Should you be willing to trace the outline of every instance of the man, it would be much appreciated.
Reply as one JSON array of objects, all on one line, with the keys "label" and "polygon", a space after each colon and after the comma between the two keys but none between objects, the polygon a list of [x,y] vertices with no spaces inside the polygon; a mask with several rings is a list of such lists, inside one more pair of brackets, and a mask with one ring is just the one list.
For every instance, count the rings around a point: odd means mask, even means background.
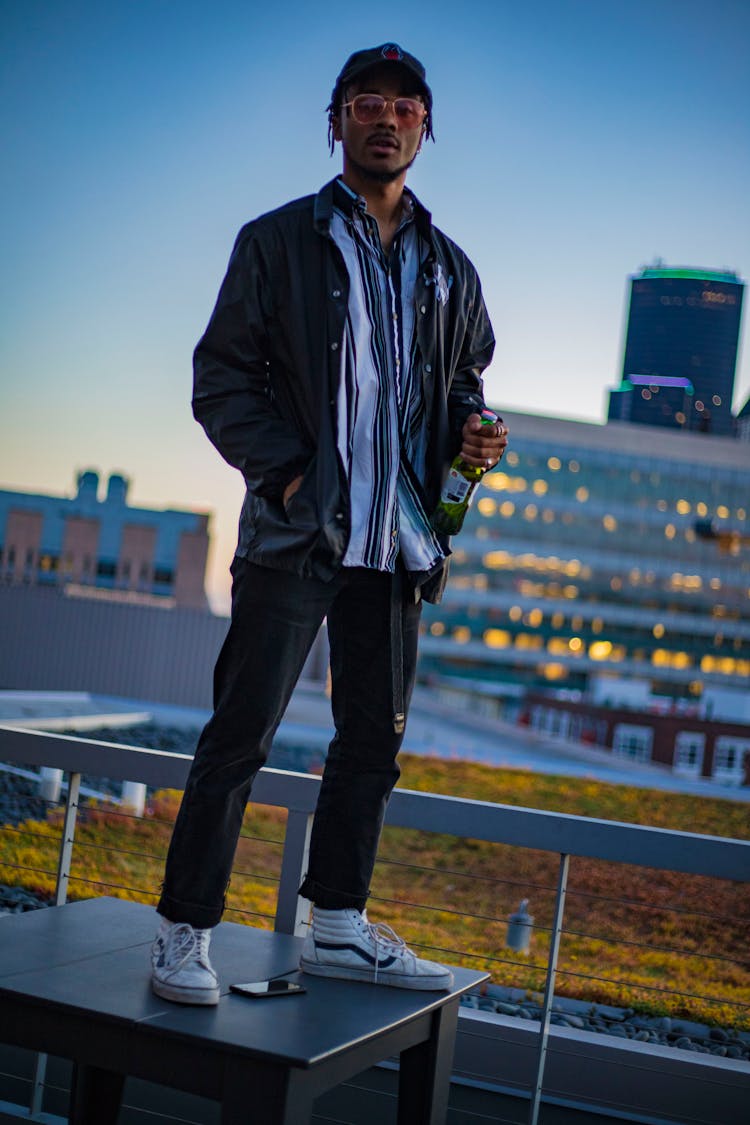
[{"label": "man", "polygon": [[429,214],[405,188],[406,173],[432,129],[432,96],[422,64],[394,44],[353,53],[338,76],[329,108],[329,141],[343,148],[343,174],[320,191],[251,222],[240,231],[213,315],[195,354],[194,413],[223,457],[243,473],[247,487],[234,563],[231,624],[215,670],[213,715],[201,735],[171,842],[160,904],[161,924],[153,950],[153,989],[162,997],[186,1003],[216,1004],[220,989],[208,955],[211,928],[218,923],[252,779],[262,765],[321,622],[327,617],[331,655],[332,707],[336,733],[329,749],[312,831],[308,870],[299,893],[314,904],[300,966],[305,972],[421,989],[449,988],[453,979],[446,967],[418,958],[388,927],[368,923],[365,907],[386,804],[400,771],[396,763],[415,674],[421,598],[440,599],[449,546],[429,526],[449,462],[459,451],[472,465],[495,466],[508,440],[503,426],[480,426],[481,376],[495,346],[476,273],[462,251],[431,225]]}]

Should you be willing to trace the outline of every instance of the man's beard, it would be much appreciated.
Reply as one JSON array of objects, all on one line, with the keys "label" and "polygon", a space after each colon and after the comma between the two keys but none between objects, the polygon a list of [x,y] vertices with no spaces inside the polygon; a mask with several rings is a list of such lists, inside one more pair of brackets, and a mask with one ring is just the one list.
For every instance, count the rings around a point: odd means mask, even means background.
[{"label": "man's beard", "polygon": [[411,160],[395,169],[383,170],[374,169],[361,164],[352,158],[349,152],[346,153],[348,163],[361,177],[374,183],[385,184],[393,182],[411,167],[416,159],[417,152]]}]

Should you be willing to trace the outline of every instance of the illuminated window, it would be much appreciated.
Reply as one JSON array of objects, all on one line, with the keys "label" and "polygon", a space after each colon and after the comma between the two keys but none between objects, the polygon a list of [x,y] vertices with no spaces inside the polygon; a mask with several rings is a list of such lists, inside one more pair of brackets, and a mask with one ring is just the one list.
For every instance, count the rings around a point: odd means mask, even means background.
[{"label": "illuminated window", "polygon": [[553,510],[546,508],[542,512],[542,518],[543,522],[548,523],[554,522],[555,514]]},{"label": "illuminated window", "polygon": [[658,623],[653,626],[652,632],[653,636],[657,639],[661,639],[664,635],[665,631],[665,627],[662,623]]},{"label": "illuminated window", "polygon": [[598,617],[593,619],[591,626],[592,632],[598,634],[602,631],[603,625],[603,619]]},{"label": "illuminated window", "polygon": [[699,516],[704,517],[708,514],[708,509],[706,504],[702,502],[698,502],[696,505],[696,514]]},{"label": "illuminated window", "polygon": [[530,650],[535,650],[543,648],[543,638],[536,634],[529,634],[521,633],[516,636],[515,641],[515,647],[519,649]]},{"label": "illuminated window", "polygon": [[663,512],[667,510],[668,505],[666,500],[661,499],[657,501],[656,506],[658,510]]},{"label": "illuminated window", "polygon": [[505,648],[510,646],[512,642],[511,634],[507,631],[494,628],[486,630],[483,635],[483,639],[486,646],[490,648]]},{"label": "illuminated window", "polygon": [[677,411],[675,414],[675,419],[679,425],[684,425],[686,421],[686,415],[681,411]]},{"label": "illuminated window", "polygon": [[516,467],[519,463],[519,458],[516,452],[511,450],[505,455],[505,459],[506,463],[512,467]]},{"label": "illuminated window", "polygon": [[724,505],[719,505],[716,509],[716,513],[719,518],[724,519],[729,518],[729,509]]},{"label": "illuminated window", "polygon": [[737,518],[744,521],[746,518],[746,510],[743,508],[737,508]]},{"label": "illuminated window", "polygon": [[687,500],[681,499],[676,502],[676,509],[679,514],[689,514],[691,510],[691,505]]},{"label": "illuminated window", "polygon": [[610,581],[610,587],[613,591],[617,591],[621,590],[622,586],[622,581],[619,577],[615,576]]},{"label": "illuminated window", "polygon": [[455,626],[452,632],[452,637],[455,642],[462,644],[467,643],[471,637],[470,629],[466,626]]},{"label": "illuminated window", "polygon": [[559,458],[553,456],[547,459],[547,464],[549,469],[555,472],[560,470],[561,466],[561,462]]},{"label": "illuminated window", "polygon": [[500,505],[499,510],[500,514],[504,517],[507,518],[513,515],[515,511],[515,505],[512,501],[506,500]]},{"label": "illuminated window", "polygon": [[567,676],[567,670],[564,665],[557,663],[548,663],[543,668],[543,674],[546,679],[551,681],[563,679]]},{"label": "illuminated window", "polygon": [[574,585],[570,584],[563,587],[562,592],[563,596],[567,599],[574,599],[578,597],[579,589]]},{"label": "illuminated window", "polygon": [[434,636],[442,636],[445,632],[445,627],[444,623],[439,621],[434,621],[430,626],[430,633]]},{"label": "illuminated window", "polygon": [[581,486],[575,491],[576,499],[580,502],[584,502],[588,500],[589,496],[589,490],[585,486]]},{"label": "illuminated window", "polygon": [[568,646],[571,652],[576,653],[583,651],[583,640],[579,637],[576,636],[569,639]]},{"label": "illuminated window", "polygon": [[608,514],[603,517],[602,523],[606,531],[611,532],[615,531],[617,528],[617,521],[615,517],[610,514]]},{"label": "illuminated window", "polygon": [[507,486],[508,478],[505,473],[495,472],[484,478],[483,483],[484,487],[492,491],[501,491],[505,490]]},{"label": "illuminated window", "polygon": [[529,612],[526,619],[526,623],[532,627],[537,628],[541,623],[543,619],[543,615],[542,610],[538,608],[535,608]]},{"label": "illuminated window", "polygon": [[676,532],[675,526],[669,522],[665,527],[664,531],[665,537],[670,540],[674,539]]},{"label": "illuminated window", "polygon": [[565,619],[563,614],[561,612],[557,612],[552,616],[551,621],[552,627],[556,629],[560,629],[564,624]]},{"label": "illuminated window", "polygon": [[588,654],[591,659],[599,661],[609,659],[613,647],[611,642],[607,640],[601,640],[592,643],[589,647]]},{"label": "illuminated window", "polygon": [[575,473],[579,472],[580,468],[579,463],[575,460],[571,460],[568,464],[568,468],[570,472]]},{"label": "illuminated window", "polygon": [[489,536],[489,531],[487,527],[482,525],[477,528],[475,534],[477,539],[486,540]]},{"label": "illuminated window", "polygon": [[491,552],[483,556],[483,566],[489,569],[499,569],[510,566],[512,563],[511,555],[505,550]]},{"label": "illuminated window", "polygon": [[555,637],[549,639],[547,643],[547,651],[552,655],[568,655],[570,651],[569,643],[563,638]]},{"label": "illuminated window", "polygon": [[478,501],[477,508],[482,516],[489,517],[495,514],[497,510],[497,505],[495,501],[488,497],[483,497]]},{"label": "illuminated window", "polygon": [[509,611],[508,616],[511,621],[516,622],[520,620],[522,616],[522,611],[521,607],[517,606],[512,606]]},{"label": "illuminated window", "polygon": [[534,504],[527,504],[523,510],[523,515],[524,519],[531,521],[535,520],[537,516],[538,512],[537,506]]},{"label": "illuminated window", "polygon": [[546,494],[548,490],[548,483],[542,479],[537,479],[533,482],[532,489],[535,495],[542,496]]},{"label": "illuminated window", "polygon": [[569,577],[577,577],[581,572],[581,565],[580,561],[576,559],[571,559],[565,565],[565,574]]},{"label": "illuminated window", "polygon": [[714,406],[720,406],[722,401],[720,395],[716,394],[712,396],[712,402]]}]

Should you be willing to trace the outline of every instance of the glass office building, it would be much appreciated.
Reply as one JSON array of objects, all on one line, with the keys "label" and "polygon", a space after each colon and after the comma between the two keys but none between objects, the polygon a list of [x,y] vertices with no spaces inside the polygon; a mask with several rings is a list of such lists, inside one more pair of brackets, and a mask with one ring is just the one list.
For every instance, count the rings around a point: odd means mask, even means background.
[{"label": "glass office building", "polygon": [[420,666],[421,680],[507,697],[544,687],[586,692],[595,676],[648,682],[654,693],[697,702],[707,686],[748,689],[750,679],[750,445],[705,434],[661,431],[657,441],[652,427],[613,423],[598,425],[508,412],[499,408],[510,427],[510,445],[499,470],[486,476],[460,535],[455,538],[451,577],[441,606],[425,606]]},{"label": "glass office building", "polygon": [[732,404],[744,285],[735,273],[657,267],[646,269],[630,279],[630,296],[621,385],[610,393],[609,419],[727,435],[733,433]]}]

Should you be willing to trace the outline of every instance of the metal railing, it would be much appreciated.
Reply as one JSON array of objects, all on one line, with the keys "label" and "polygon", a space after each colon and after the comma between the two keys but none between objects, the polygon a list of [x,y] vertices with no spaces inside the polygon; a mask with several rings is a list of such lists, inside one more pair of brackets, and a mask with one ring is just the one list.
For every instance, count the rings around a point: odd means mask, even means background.
[{"label": "metal railing", "polygon": [[[529,1125],[537,1125],[541,1103],[571,858],[580,857],[741,882],[750,878],[750,842],[721,838],[400,789],[390,797],[386,825],[546,852],[558,858],[551,926],[545,927],[550,935],[528,1117]],[[191,756],[0,725],[0,761],[62,769],[68,774],[67,797],[60,841],[55,898],[57,905],[67,900],[82,775],[139,782],[155,788],[183,789],[191,762]],[[253,787],[253,802],[288,810],[274,922],[275,930],[300,936],[307,924],[308,904],[296,894],[306,868],[311,825],[320,783],[319,777],[264,768]],[[37,1073],[32,1113],[39,1111],[43,1073]]]}]

